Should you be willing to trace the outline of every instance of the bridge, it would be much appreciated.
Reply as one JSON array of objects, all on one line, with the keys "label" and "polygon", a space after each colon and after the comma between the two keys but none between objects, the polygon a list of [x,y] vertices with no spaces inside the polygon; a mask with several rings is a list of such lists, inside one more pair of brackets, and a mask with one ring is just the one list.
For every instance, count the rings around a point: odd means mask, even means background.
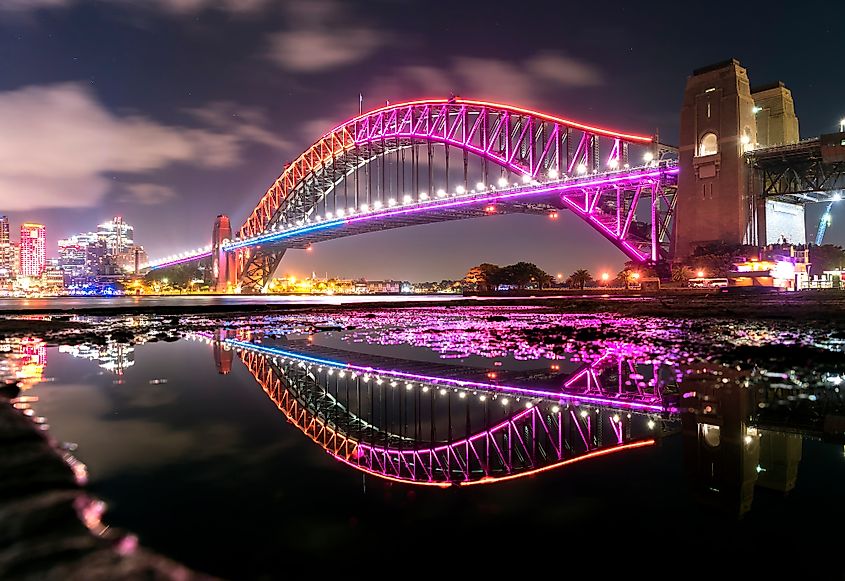
[{"label": "bridge", "polygon": [[642,369],[608,354],[562,378],[560,385],[541,389],[472,379],[472,370],[429,364],[421,365],[424,373],[405,362],[355,354],[356,362],[340,360],[343,352],[313,348],[292,350],[244,340],[216,338],[215,349],[235,354],[289,422],[336,459],[364,473],[391,481],[417,485],[442,487],[497,483],[562,468],[572,464],[651,445],[663,432],[679,430],[679,415],[663,404],[663,382],[630,381],[641,376]]},{"label": "bridge", "polygon": [[455,98],[449,100],[435,99],[390,105],[360,115],[332,129],[283,170],[235,235],[227,221],[217,225],[214,247],[149,264],[154,269],[214,255],[215,271],[227,273],[226,287],[241,284],[244,289],[260,290],[268,281],[288,248],[304,248],[323,240],[412,225],[517,212],[556,217],[559,211],[570,210],[634,261],[658,263],[668,258],[677,169],[668,150],[654,138],[590,125],[514,106]]},{"label": "bridge", "polygon": [[685,256],[698,245],[715,242],[761,246],[783,240],[804,244],[804,204],[840,199],[845,181],[845,133],[800,141],[791,93],[781,83],[750,90],[746,71],[736,60],[697,69],[688,80],[681,117],[681,146],[676,149],[660,144],[657,138],[588,124],[512,105],[463,99],[429,99],[389,105],[356,116],[326,133],[281,172],[240,227],[234,231],[226,215],[217,217],[211,246],[149,263],[148,268],[163,268],[188,261],[211,258],[218,292],[259,292],[264,290],[287,250],[347,236],[426,223],[524,212],[557,218],[559,211],[569,210],[633,261],[652,266],[666,276],[670,259]]},{"label": "bridge", "polygon": [[564,372],[556,364],[547,371],[503,372],[494,379],[484,370],[437,363],[409,361],[319,347],[292,334],[281,344],[268,337],[222,330],[215,333],[194,333],[189,337],[212,344],[218,371],[228,374],[236,357],[290,424],[336,460],[355,470],[389,482],[432,487],[467,486],[507,482],[653,446],[663,438],[678,436],[682,439],[685,470],[697,498],[722,510],[741,514],[750,509],[755,486],[786,492],[796,486],[803,439],[812,438],[845,444],[845,395],[835,389],[842,377],[832,374],[821,384],[808,385],[798,379],[773,385],[769,378],[750,376],[731,367],[714,369],[712,363],[691,364],[682,368],[642,359],[622,343]]}]

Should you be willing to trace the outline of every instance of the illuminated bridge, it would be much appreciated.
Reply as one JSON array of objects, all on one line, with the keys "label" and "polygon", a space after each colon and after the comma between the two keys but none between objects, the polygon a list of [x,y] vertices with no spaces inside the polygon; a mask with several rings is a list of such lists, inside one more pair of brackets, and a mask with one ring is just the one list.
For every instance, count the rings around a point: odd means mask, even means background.
[{"label": "illuminated bridge", "polygon": [[621,343],[586,363],[549,361],[549,369],[489,372],[484,369],[383,357],[316,346],[305,338],[288,335],[282,344],[268,338],[234,339],[224,329],[215,334],[191,335],[212,345],[219,372],[228,373],[236,356],[289,422],[338,461],[364,473],[397,483],[441,487],[496,483],[526,477],[655,445],[659,439],[678,434],[683,440],[686,472],[703,499],[743,513],[750,504],[746,482],[787,491],[794,483],[803,438],[817,438],[845,444],[845,396],[833,387],[842,379],[832,374],[820,385],[807,385],[798,380],[774,385],[727,367],[714,370],[712,362],[683,369],[637,358]]},{"label": "illuminated bridge", "polygon": [[656,138],[590,125],[511,105],[461,99],[432,99],[390,105],[361,114],[328,132],[283,170],[236,233],[225,216],[219,216],[210,247],[150,263],[151,269],[212,256],[217,291],[263,291],[287,249],[352,235],[419,224],[509,213],[531,213],[557,218],[559,211],[569,210],[634,261],[653,266],[660,276],[669,275],[668,259],[687,256],[701,246],[716,243],[738,246],[806,243],[805,205],[840,201],[845,191],[845,131],[801,140],[791,92],[781,82],[751,89],[746,69],[733,59],[693,71],[687,81],[680,121],[680,146],[676,149],[661,146]]},{"label": "illuminated bridge", "polygon": [[285,168],[235,235],[224,224],[213,247],[149,264],[153,269],[213,255],[219,290],[240,285],[245,289],[260,290],[266,285],[288,248],[305,248],[320,241],[403,226],[516,212],[546,215],[554,219],[560,210],[570,210],[635,261],[657,263],[668,258],[678,167],[652,137],[593,126],[509,105],[459,99],[443,100],[433,99],[387,106],[363,114],[334,128]]},{"label": "illuminated bridge", "polygon": [[535,372],[528,383],[523,373],[495,381],[479,370],[433,363],[411,362],[300,345],[288,348],[226,338],[215,341],[215,352],[236,354],[287,420],[336,459],[363,472],[389,480],[428,486],[468,485],[504,481],[564,467],[571,464],[655,444],[655,438],[680,429],[679,417],[673,403],[677,400],[675,386],[657,371],[608,354],[567,374],[549,372],[541,386]]}]

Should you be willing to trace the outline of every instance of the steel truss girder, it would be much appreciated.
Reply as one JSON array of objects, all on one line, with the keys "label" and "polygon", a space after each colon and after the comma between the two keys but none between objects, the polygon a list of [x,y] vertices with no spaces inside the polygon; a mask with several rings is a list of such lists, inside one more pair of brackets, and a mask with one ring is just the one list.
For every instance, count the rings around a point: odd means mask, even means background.
[{"label": "steel truss girder", "polygon": [[[669,259],[671,234],[676,201],[677,181],[671,176],[665,175],[659,178],[636,181],[627,184],[598,186],[562,195],[561,199],[566,205],[632,258],[642,262],[646,261],[655,264]],[[648,213],[648,221],[636,219],[645,209]]]},{"label": "steel truss girder", "polygon": [[[285,358],[281,360],[248,348],[238,348],[239,356],[258,383],[291,423],[333,456],[363,471],[393,480],[433,485],[486,482],[517,477],[598,455],[651,444],[654,440],[638,440],[631,435],[630,414],[624,417],[609,408],[583,407],[568,405],[549,410],[539,405],[544,399],[535,399],[529,406],[491,427],[455,441],[421,447],[408,437],[386,433],[356,416],[324,387],[308,362]],[[650,401],[663,396],[655,374],[654,382],[647,384],[634,366],[608,357],[604,357],[571,376],[563,387],[568,390],[582,392],[585,398],[592,394],[611,394],[615,391]],[[603,385],[599,378],[613,366],[618,366],[618,378],[611,373],[614,385]]]},{"label": "steel truss girder", "polygon": [[[519,174],[534,177],[552,169],[560,174],[571,172],[583,164],[587,168],[599,168],[606,162],[610,168],[621,165],[630,145],[650,146],[652,138],[594,127],[511,106],[456,99],[451,101],[433,100],[395,105],[373,111],[351,120],[328,133],[286,168],[282,174],[267,191],[239,231],[239,238],[252,237],[266,229],[286,204],[296,209],[290,215],[305,215],[314,204],[314,199],[295,200],[295,194],[304,180],[315,179],[314,174],[322,172],[339,157],[353,149],[405,138],[415,143],[441,143],[455,146]],[[610,153],[607,160],[600,159],[601,141],[608,141]],[[577,147],[569,146],[577,138]]]},{"label": "steel truss girder", "polygon": [[763,197],[778,198],[793,203],[803,203],[825,201],[834,193],[845,190],[845,161],[824,162],[821,158],[809,156],[796,159],[768,160],[757,162],[752,162]]}]

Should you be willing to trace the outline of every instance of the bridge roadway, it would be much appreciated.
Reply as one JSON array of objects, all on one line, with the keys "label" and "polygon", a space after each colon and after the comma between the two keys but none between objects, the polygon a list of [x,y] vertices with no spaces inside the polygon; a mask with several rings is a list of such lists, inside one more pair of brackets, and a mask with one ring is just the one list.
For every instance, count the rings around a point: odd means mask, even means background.
[{"label": "bridge roadway", "polygon": [[[649,202],[658,196],[648,188],[673,188],[679,170],[672,160],[637,167],[573,177],[538,180],[523,179],[523,183],[466,191],[445,192],[374,203],[372,207],[342,209],[322,215],[313,215],[294,223],[275,223],[267,230],[249,238],[237,239],[222,246],[228,252],[251,250],[281,252],[288,248],[303,249],[319,242],[365,233],[415,225],[511,213],[550,215],[565,209],[573,211],[631,258],[641,261],[666,251],[668,225],[660,224],[660,231],[654,233],[659,242],[652,244],[651,234],[638,229],[637,213],[650,214]],[[174,256],[146,265],[152,270],[210,257],[210,253],[206,248],[201,251]]]},{"label": "bridge roadway", "polygon": [[765,198],[796,204],[837,201],[845,195],[845,133],[836,133],[803,140],[797,143],[756,149],[745,154],[747,161],[755,172],[755,189]]},{"label": "bridge roadway", "polygon": [[363,212],[354,209],[340,210],[339,214],[330,213],[294,224],[276,225],[270,230],[253,237],[234,241],[224,246],[225,250],[232,251],[253,247],[306,248],[312,243],[363,233],[413,225],[508,213],[525,213],[546,214],[563,209],[570,209],[598,226],[597,230],[613,242],[627,246],[628,254],[634,253],[641,259],[648,254],[648,242],[623,240],[627,234],[624,228],[633,222],[635,215],[626,216],[626,223],[617,220],[618,216],[605,215],[597,205],[598,199],[584,193],[598,188],[625,189],[635,188],[647,181],[670,180],[678,173],[674,162],[576,177],[540,181],[527,179],[525,183],[497,189],[494,185],[487,189],[447,194],[443,192],[423,198],[402,200],[392,204],[380,204]]}]

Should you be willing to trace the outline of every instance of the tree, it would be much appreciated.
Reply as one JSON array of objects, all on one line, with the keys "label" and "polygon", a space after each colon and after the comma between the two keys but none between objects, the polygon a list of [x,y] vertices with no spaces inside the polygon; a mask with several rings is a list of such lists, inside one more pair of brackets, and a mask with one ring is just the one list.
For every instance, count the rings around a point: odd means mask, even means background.
[{"label": "tree", "polygon": [[553,277],[532,263],[522,262],[518,263],[504,267],[499,272],[496,277],[498,284],[505,284],[513,286],[519,289],[524,289],[530,286],[535,286],[540,289],[550,285]]},{"label": "tree", "polygon": [[813,245],[809,247],[809,256],[812,267],[812,272],[816,274],[820,274],[824,271],[829,270],[836,270],[845,266],[845,250],[840,246],[828,244],[817,246]]},{"label": "tree", "polygon": [[586,284],[593,281],[593,278],[587,270],[583,269],[578,269],[569,276],[567,283],[570,288],[578,287],[583,291]]},{"label": "tree", "polygon": [[697,273],[690,266],[680,263],[674,263],[671,270],[672,281],[685,283],[690,279],[695,277]]},{"label": "tree", "polygon": [[633,282],[635,273],[639,276],[636,278],[651,277],[655,277],[657,274],[655,269],[638,262],[632,261],[627,261],[624,265],[624,267],[617,275],[615,280],[616,284],[628,288],[630,283]]},{"label": "tree", "polygon": [[698,246],[689,257],[680,262],[694,271],[703,270],[711,277],[725,277],[732,268],[737,258],[746,255],[747,247],[740,245],[732,245],[718,242]]},{"label": "tree", "polygon": [[467,273],[463,280],[464,287],[472,290],[487,291],[492,290],[497,284],[497,277],[502,269],[497,265],[487,263],[483,263],[470,269]]}]

